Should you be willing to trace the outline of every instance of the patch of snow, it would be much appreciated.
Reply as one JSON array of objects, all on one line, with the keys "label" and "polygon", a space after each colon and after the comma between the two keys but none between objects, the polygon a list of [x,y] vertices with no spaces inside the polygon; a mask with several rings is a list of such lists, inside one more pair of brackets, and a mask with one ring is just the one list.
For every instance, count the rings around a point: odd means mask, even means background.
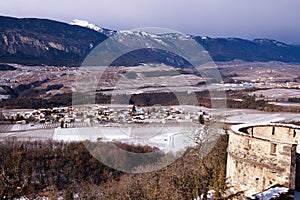
[{"label": "patch of snow", "polygon": [[227,122],[232,123],[250,123],[250,124],[258,122],[261,123],[269,123],[283,120],[286,119],[282,117],[281,114],[240,114],[236,115],[230,116],[227,118]]},{"label": "patch of snow", "polygon": [[142,31],[138,32],[141,33],[139,34],[145,37],[151,37],[152,34],[151,34],[147,32]]},{"label": "patch of snow", "polygon": [[102,28],[98,26],[88,22],[89,21],[84,20],[80,20],[77,19],[73,20],[71,23],[70,21],[70,25],[75,25],[88,28],[96,31],[102,32],[103,30]]},{"label": "patch of snow", "polygon": [[159,43],[166,46],[168,45],[163,41],[159,39],[152,39]]},{"label": "patch of snow", "polygon": [[212,200],[213,198],[213,196],[215,192],[214,190],[209,190],[207,196],[207,198]]},{"label": "patch of snow", "polygon": [[275,188],[270,188],[270,189],[261,193],[255,195],[256,198],[266,200],[270,200],[272,198],[279,197],[281,193],[287,193],[289,189],[290,188],[282,187],[273,187]]},{"label": "patch of snow", "polygon": [[0,95],[0,101],[3,99],[9,99],[11,97],[8,95]]},{"label": "patch of snow", "polygon": [[151,34],[150,37],[153,38],[159,38],[159,36],[155,34]]},{"label": "patch of snow", "polygon": [[[213,200],[214,199],[214,195],[215,191],[213,190],[209,190],[207,193],[207,200]],[[200,200],[204,199],[204,195],[202,194],[201,196],[194,199],[195,200]]]},{"label": "patch of snow", "polygon": [[180,38],[178,39],[183,40],[191,40],[192,37],[188,35],[182,35],[178,37]]},{"label": "patch of snow", "polygon": [[136,34],[136,32],[128,30],[123,30],[119,31],[116,31],[120,34],[122,34],[126,36],[128,35],[132,35]]},{"label": "patch of snow", "polygon": [[117,32],[125,35],[134,35],[143,37],[158,38],[159,38],[159,36],[155,34],[149,33],[144,31],[136,30],[122,30]]},{"label": "patch of snow", "polygon": [[273,43],[278,46],[281,47],[287,47],[287,45],[281,42],[279,42],[275,40],[274,39]]},{"label": "patch of snow", "polygon": [[268,104],[271,104],[281,106],[287,106],[300,107],[300,104],[299,103],[289,102],[268,102]]}]

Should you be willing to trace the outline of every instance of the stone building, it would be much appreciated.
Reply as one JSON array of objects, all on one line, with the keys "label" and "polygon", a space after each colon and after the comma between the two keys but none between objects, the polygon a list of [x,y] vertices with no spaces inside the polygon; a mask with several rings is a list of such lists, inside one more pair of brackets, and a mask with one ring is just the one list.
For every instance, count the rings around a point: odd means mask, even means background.
[{"label": "stone building", "polygon": [[227,167],[227,176],[229,185],[235,188],[235,192],[244,191],[246,196],[252,196],[252,195],[263,191],[273,186],[278,185],[292,189],[300,189],[300,166],[298,156],[300,152],[300,145],[297,145],[300,137],[300,127],[298,126],[282,124],[249,124],[247,125],[238,125],[232,126],[229,135]]}]

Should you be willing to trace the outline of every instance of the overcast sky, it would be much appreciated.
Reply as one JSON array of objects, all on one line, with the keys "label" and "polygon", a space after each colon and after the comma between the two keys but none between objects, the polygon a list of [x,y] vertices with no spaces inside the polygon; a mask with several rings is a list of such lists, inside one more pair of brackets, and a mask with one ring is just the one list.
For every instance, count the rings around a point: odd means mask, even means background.
[{"label": "overcast sky", "polygon": [[239,37],[248,39],[261,38],[269,38],[274,39],[288,43],[296,43],[300,44],[300,0],[150,0],[49,0],[6,0],[5,3],[1,3],[0,12],[1,15],[21,17],[31,17],[48,18],[66,22],[70,22],[74,19],[83,19],[103,27],[116,30],[132,29],[142,27],[160,27],[172,29],[185,33],[204,36],[219,37]]}]

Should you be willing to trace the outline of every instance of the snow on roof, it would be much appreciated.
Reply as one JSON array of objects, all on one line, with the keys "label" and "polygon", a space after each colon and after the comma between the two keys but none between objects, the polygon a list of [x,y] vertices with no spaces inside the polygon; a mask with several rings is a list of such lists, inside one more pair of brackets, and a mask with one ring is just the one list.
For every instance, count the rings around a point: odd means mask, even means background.
[{"label": "snow on roof", "polygon": [[279,197],[281,193],[287,193],[289,189],[290,188],[282,187],[273,187],[275,188],[271,188],[261,193],[255,195],[256,198],[266,200],[270,200],[272,198]]}]

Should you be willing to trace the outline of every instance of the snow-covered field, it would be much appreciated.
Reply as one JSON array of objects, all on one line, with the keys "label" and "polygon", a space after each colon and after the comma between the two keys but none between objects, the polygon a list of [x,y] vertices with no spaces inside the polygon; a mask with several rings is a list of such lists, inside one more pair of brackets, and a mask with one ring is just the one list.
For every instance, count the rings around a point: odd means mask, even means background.
[{"label": "snow-covered field", "polygon": [[53,129],[43,129],[39,130],[34,130],[24,131],[12,132],[8,131],[4,133],[0,133],[0,141],[4,140],[8,138],[12,138],[13,137],[18,139],[19,140],[33,141],[36,140],[46,141],[52,139],[53,135]]},{"label": "snow-covered field", "polygon": [[[75,141],[90,140],[95,141],[100,139],[103,141],[109,141],[116,140],[129,143],[154,145],[162,148],[168,146],[174,146],[170,148],[179,147],[185,137],[182,133],[200,126],[192,123],[185,124],[183,123],[171,124],[153,123],[150,125],[120,125],[116,124],[107,126],[103,125],[92,128],[80,128],[76,129],[68,128],[66,129],[54,128],[58,126],[49,124],[47,125],[36,124],[32,126],[28,124],[6,124],[0,125],[0,140],[7,137],[29,138],[33,140],[35,139],[42,140],[53,139],[67,141]],[[187,111],[192,112],[196,110],[201,110],[207,113],[211,116],[218,116],[220,121],[228,123],[264,123],[284,121],[300,121],[300,114],[294,113],[283,113],[265,112],[256,110],[242,109],[226,109],[222,110],[218,109],[211,109],[203,107],[193,106],[186,106],[182,105],[180,106],[173,106]]]},{"label": "snow-covered field", "polygon": [[266,123],[284,121],[300,121],[300,114],[296,113],[286,113],[268,112],[246,109],[228,109],[227,111],[226,109],[224,116],[223,115],[223,120],[228,123]]},{"label": "snow-covered field", "polygon": [[296,107],[300,107],[300,103],[286,102],[268,102],[268,104],[271,104],[281,106],[285,106]]},{"label": "snow-covered field", "polygon": [[276,89],[260,90],[251,93],[253,96],[254,94],[258,97],[262,95],[263,96],[268,98],[277,99],[287,99],[293,97],[300,97],[300,90],[295,89],[291,89],[275,88]]},{"label": "snow-covered field", "polygon": [[93,127],[73,128],[69,128],[65,129],[57,128],[54,130],[53,139],[59,141],[64,141],[68,142],[73,141],[83,141],[87,140],[92,141],[96,141],[100,140],[104,142],[113,141],[118,141],[131,144],[136,144],[153,146],[157,147],[166,152],[175,151],[173,152],[179,151],[189,146],[194,145],[193,139],[195,131],[198,129],[194,124],[194,126],[190,124],[188,125],[186,124],[182,126],[139,126],[135,127],[129,126],[113,126],[109,127],[101,126]]}]

